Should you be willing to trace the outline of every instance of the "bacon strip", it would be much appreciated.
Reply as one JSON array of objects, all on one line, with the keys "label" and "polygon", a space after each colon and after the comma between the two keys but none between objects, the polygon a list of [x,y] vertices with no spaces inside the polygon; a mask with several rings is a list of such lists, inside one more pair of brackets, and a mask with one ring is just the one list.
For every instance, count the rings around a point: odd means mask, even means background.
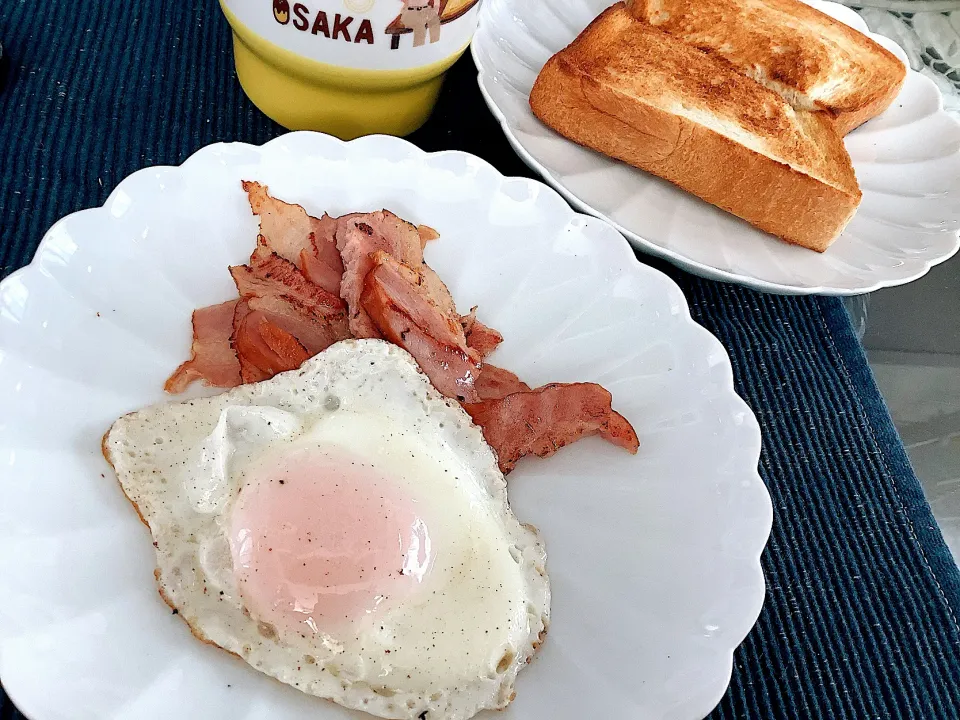
[{"label": "bacon strip", "polygon": [[338,294],[343,265],[334,239],[336,220],[326,215],[319,219],[309,215],[302,206],[283,202],[269,195],[268,187],[255,182],[243,181],[242,186],[247,193],[251,209],[260,219],[260,235],[257,242],[306,272],[310,280],[329,292]]},{"label": "bacon strip", "polygon": [[260,297],[253,297],[246,301],[250,309],[261,312],[272,324],[295,337],[311,356],[323,351],[334,343],[349,337],[344,317],[337,323],[320,320],[295,300],[287,296],[275,295]]},{"label": "bacon strip", "polygon": [[237,356],[230,343],[233,327],[233,315],[238,301],[235,300],[195,310],[192,315],[193,339],[190,359],[181,364],[165,383],[164,388],[167,393],[181,393],[195,380],[199,379],[209,386],[231,388],[241,384],[240,367]]},{"label": "bacon strip", "polygon": [[234,316],[234,344],[240,363],[241,375],[245,383],[262,381],[268,379],[281,372],[298,368],[310,355],[294,336],[270,322],[262,312],[251,309],[246,301],[239,301]]},{"label": "bacon strip", "polygon": [[423,291],[448,319],[452,327],[460,326],[455,332],[462,334],[462,326],[459,322],[459,315],[452,295],[437,273],[424,262],[417,269],[422,279]]},{"label": "bacon strip", "polygon": [[509,371],[490,364],[484,363],[475,384],[476,390],[481,400],[489,400],[500,399],[511,394],[530,390],[529,386],[520,380],[517,375]]},{"label": "bacon strip", "polygon": [[[418,285],[404,273],[398,270],[399,263],[384,252],[376,256],[381,263],[367,274],[360,303],[368,318],[384,338],[405,349],[412,355],[438,391],[448,397],[464,402],[477,402],[481,400],[474,386],[479,369],[479,362],[470,355],[463,344],[452,344],[436,338],[427,332],[427,327],[435,327],[441,322],[430,314],[437,309],[417,293]],[[399,287],[405,282],[409,283],[406,288]]]},{"label": "bacon strip", "polygon": [[599,434],[605,439],[635,454],[639,446],[637,435],[627,420],[611,409],[611,394],[601,386],[591,383],[551,384],[529,391],[513,393],[502,398],[475,403],[464,403],[463,408],[483,430],[484,437],[497,453],[501,470],[505,474],[512,470],[519,459],[529,454],[548,457],[562,447],[587,436]]},{"label": "bacon strip", "polygon": [[498,331],[485,325],[476,318],[477,307],[473,306],[469,314],[460,317],[460,321],[463,328],[468,346],[474,350],[481,359],[485,358],[495,350],[503,340],[503,336]]},{"label": "bacon strip", "polygon": [[431,287],[423,272],[428,267],[422,264],[420,272],[404,264],[384,251],[377,251],[371,255],[371,268],[365,282],[373,275],[385,294],[427,334],[442,343],[467,351],[466,338],[452,299],[445,285],[436,278]]},{"label": "bacon strip", "polygon": [[417,226],[418,235],[419,235],[421,243],[421,247],[424,248],[428,242],[439,239],[440,235],[435,229],[427,225],[422,224]]},{"label": "bacon strip", "polygon": [[242,298],[259,297],[274,295],[284,295],[294,298],[306,308],[318,316],[333,322],[345,319],[345,305],[341,299],[307,280],[301,272],[291,263],[260,246],[251,257],[251,264],[247,266],[231,266],[230,271]]},{"label": "bacon strip", "polygon": [[339,221],[325,213],[314,225],[315,229],[311,236],[311,248],[304,248],[301,252],[299,266],[306,278],[329,292],[339,296],[341,280],[343,273],[343,265],[341,257],[336,245],[336,231]]},{"label": "bacon strip", "polygon": [[[229,269],[242,298],[249,309],[259,312],[274,326],[295,338],[311,357],[338,341],[350,337],[344,304],[340,298],[309,282],[294,265],[263,247],[258,247],[252,256],[250,266],[234,266]],[[243,351],[238,350],[240,361],[244,360]]]},{"label": "bacon strip", "polygon": [[253,324],[247,323],[247,319],[252,313],[246,301],[241,300],[237,302],[233,323],[234,327],[232,343],[239,360],[241,375],[243,383],[251,383],[269,379],[270,374],[256,366],[254,359],[265,353],[264,344]]},{"label": "bacon strip", "polygon": [[350,330],[356,338],[378,338],[382,336],[360,303],[360,297],[364,289],[364,280],[373,267],[372,255],[378,251],[384,251],[408,267],[419,269],[423,260],[420,237],[416,227],[402,220],[389,211],[384,210],[373,213],[345,215],[339,219],[336,235],[336,240],[345,268],[341,282],[340,295],[348,305]]}]

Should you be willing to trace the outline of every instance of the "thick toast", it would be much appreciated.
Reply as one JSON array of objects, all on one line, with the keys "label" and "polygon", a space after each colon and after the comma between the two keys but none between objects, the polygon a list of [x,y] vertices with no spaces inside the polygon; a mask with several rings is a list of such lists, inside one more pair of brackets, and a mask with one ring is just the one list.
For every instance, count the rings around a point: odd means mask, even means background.
[{"label": "thick toast", "polygon": [[850,160],[827,114],[795,110],[779,95],[733,69],[730,64],[699,51],[679,39],[635,20],[621,1],[600,15],[571,45],[550,59],[539,75],[529,98],[534,113],[546,124],[576,142],[653,173],[784,240],[823,252],[852,218],[861,196]]},{"label": "thick toast", "polygon": [[835,118],[837,131],[842,135],[884,111],[897,95],[906,77],[906,67],[897,57],[865,35],[798,0],[627,0],[627,5],[636,18],[676,37],[709,54],[724,58],[738,70],[779,93],[797,109],[826,111]]}]

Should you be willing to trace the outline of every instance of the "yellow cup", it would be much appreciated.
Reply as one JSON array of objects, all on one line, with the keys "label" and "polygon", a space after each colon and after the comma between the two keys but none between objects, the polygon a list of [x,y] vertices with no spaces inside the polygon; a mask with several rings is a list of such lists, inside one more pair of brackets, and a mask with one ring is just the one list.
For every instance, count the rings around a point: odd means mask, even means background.
[{"label": "yellow cup", "polygon": [[420,127],[431,114],[446,71],[467,48],[477,24],[478,0],[279,0],[219,0],[233,31],[237,74],[244,91],[260,110],[286,128],[317,130],[348,139],[374,133],[405,135]]}]

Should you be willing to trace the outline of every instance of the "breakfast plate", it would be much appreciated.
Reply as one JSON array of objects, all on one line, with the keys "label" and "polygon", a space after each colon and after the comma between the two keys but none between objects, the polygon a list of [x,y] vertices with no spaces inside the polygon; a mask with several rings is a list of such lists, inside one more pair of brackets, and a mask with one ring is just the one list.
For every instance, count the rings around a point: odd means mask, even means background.
[{"label": "breakfast plate", "polygon": [[[886,112],[844,138],[864,197],[855,217],[837,241],[823,254],[784,243],[661,179],[573,143],[541,123],[530,110],[528,96],[539,71],[548,58],[571,42],[590,21],[611,4],[610,0],[548,0],[532,3],[516,0],[488,0],[481,6],[480,25],[472,45],[481,91],[516,152],[577,209],[610,221],[640,250],[660,256],[697,275],[776,293],[852,295],[910,282],[953,255],[960,247],[960,123],[944,111],[939,88],[929,79],[911,70],[897,99]],[[865,22],[852,10],[833,2],[810,0],[811,5],[867,34],[906,62],[906,54],[892,40],[868,32]]]},{"label": "breakfast plate", "polygon": [[292,718],[366,718],[280,684],[219,649],[198,642],[157,594],[152,543],[101,454],[101,437],[117,416],[168,399],[162,383],[187,353],[192,309],[231,298],[236,291],[225,266],[246,259],[257,226],[239,182],[248,178],[269,184],[271,191],[316,213],[385,207],[440,231],[425,254],[462,306],[479,305],[482,316],[507,338],[492,358],[534,383],[581,380],[604,383],[640,435],[642,447],[635,457],[592,437],[545,460],[525,459],[509,477],[510,503],[520,519],[538,526],[546,547],[553,598],[549,638],[533,662],[518,678],[516,699],[499,718],[534,720],[594,717],[699,719],[719,701],[730,679],[733,652],[757,619],[765,592],[760,557],[773,521],[769,495],[757,472],[761,434],[752,413],[734,391],[729,360],[719,341],[691,320],[682,292],[668,277],[637,262],[621,235],[602,220],[574,213],[556,192],[533,180],[503,177],[487,163],[462,152],[425,153],[402,140],[376,136],[347,143],[314,133],[291,133],[262,146],[219,144],[202,149],[179,167],[148,167],[122,181],[103,206],[70,215],[51,227],[31,264],[0,284],[0,676],[13,701],[33,720],[121,717]]}]

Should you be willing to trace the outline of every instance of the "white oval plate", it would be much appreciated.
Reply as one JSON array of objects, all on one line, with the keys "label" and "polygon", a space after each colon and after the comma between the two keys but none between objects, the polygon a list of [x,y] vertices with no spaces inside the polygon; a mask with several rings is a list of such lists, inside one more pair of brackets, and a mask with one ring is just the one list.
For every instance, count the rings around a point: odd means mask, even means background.
[{"label": "white oval plate", "polygon": [[[960,124],[944,111],[940,91],[930,79],[910,70],[899,97],[885,113],[850,134],[845,140],[864,196],[854,220],[825,254],[786,244],[661,179],[573,143],[542,124],[529,109],[528,94],[540,69],[549,57],[570,43],[613,0],[485,0],[481,7],[479,28],[472,43],[481,91],[517,153],[578,209],[612,222],[640,250],[660,256],[697,275],[775,293],[853,295],[910,282],[953,255],[960,247]],[[906,62],[906,54],[892,40],[868,32],[865,22],[853,10],[832,2],[808,0],[810,5],[867,34]]]},{"label": "white oval plate", "polygon": [[191,310],[236,294],[226,266],[245,260],[255,242],[257,224],[239,184],[241,179],[258,179],[280,198],[305,205],[313,213],[385,208],[438,229],[442,238],[428,246],[427,258],[449,285],[460,308],[480,305],[479,317],[502,331],[506,339],[494,360],[532,383],[581,380],[601,382],[613,392],[616,407],[632,420],[644,444],[637,457],[591,437],[548,460],[525,460],[510,477],[511,500],[519,517],[542,528],[555,595],[551,635],[534,664],[520,675],[517,700],[500,718],[557,720],[590,717],[698,719],[719,700],[730,678],[732,653],[756,620],[765,592],[759,558],[771,527],[771,503],[757,470],[761,436],[755,418],[734,391],[728,358],[719,341],[691,320],[682,292],[666,276],[639,263],[622,237],[605,222],[574,213],[556,192],[533,180],[505,178],[481,159],[459,152],[428,154],[401,140],[376,136],[347,143],[319,134],[291,133],[260,147],[224,143],[203,149],[181,166],[145,168],[124,180],[103,206],[68,216],[48,231],[32,264],[0,284],[0,676],[13,699],[32,720],[125,718],[306,719],[364,718],[281,685],[221,651],[197,642],[157,595],[152,543],[100,454],[100,436],[120,414],[167,399],[160,387],[188,351]]}]

